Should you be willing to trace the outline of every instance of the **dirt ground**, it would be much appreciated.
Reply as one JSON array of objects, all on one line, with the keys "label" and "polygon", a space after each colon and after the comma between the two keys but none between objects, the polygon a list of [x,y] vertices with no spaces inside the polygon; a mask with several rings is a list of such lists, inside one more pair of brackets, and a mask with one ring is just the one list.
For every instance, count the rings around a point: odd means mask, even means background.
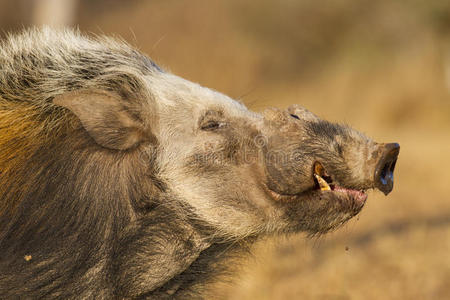
[{"label": "dirt ground", "polygon": [[[394,190],[387,198],[379,192],[371,192],[368,202],[360,215],[338,231],[319,238],[309,239],[302,235],[267,239],[256,244],[253,257],[242,263],[241,274],[233,284],[218,284],[213,293],[217,299],[356,299],[450,299],[450,4],[446,1],[387,1],[351,0],[253,1],[162,0],[154,1],[97,1],[81,1],[76,20],[82,30],[117,35],[137,46],[165,68],[187,79],[218,90],[242,101],[258,112],[268,106],[284,107],[298,102],[325,119],[347,123],[382,142],[398,142],[401,146]],[[4,28],[16,29],[20,27],[15,21]]]}]

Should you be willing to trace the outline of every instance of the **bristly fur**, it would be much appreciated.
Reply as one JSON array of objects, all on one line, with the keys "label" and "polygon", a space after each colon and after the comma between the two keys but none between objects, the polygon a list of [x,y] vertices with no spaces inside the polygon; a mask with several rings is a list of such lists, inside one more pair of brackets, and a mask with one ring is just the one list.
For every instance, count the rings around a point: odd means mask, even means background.
[{"label": "bristly fur", "polygon": [[[123,42],[104,37],[88,38],[73,30],[59,31],[45,28],[28,30],[19,35],[12,35],[0,44],[0,251],[0,298],[24,297],[31,298],[95,298],[110,299],[122,295],[120,287],[129,283],[135,274],[123,279],[123,269],[133,270],[133,260],[124,268],[118,261],[128,256],[124,244],[142,243],[142,240],[167,243],[178,234],[193,235],[189,228],[201,225],[190,208],[171,199],[164,199],[173,211],[167,211],[155,192],[164,189],[164,184],[158,180],[151,164],[142,169],[142,154],[133,149],[124,153],[99,147],[89,136],[74,115],[51,102],[56,96],[81,89],[101,89],[119,94],[125,99],[147,98],[142,76],[162,72],[152,61]],[[217,256],[232,247],[228,244],[218,244],[200,256],[193,266],[153,292],[145,289],[142,297],[175,297],[177,292],[181,295],[199,296],[199,282],[212,280],[208,265],[214,264],[219,275],[217,264],[222,258]],[[178,214],[193,217],[188,227],[178,220]],[[149,178],[149,184],[141,184],[142,178]],[[195,292],[189,288],[194,282],[197,287]],[[146,218],[135,222],[145,212]],[[142,268],[138,261],[134,263],[137,269]],[[183,259],[173,255],[174,260]],[[162,229],[161,223],[168,225]],[[138,296],[138,291],[130,296]]]},{"label": "bristly fur", "polygon": [[[104,37],[85,37],[76,30],[28,29],[20,34],[10,36],[0,44],[0,298],[91,299],[173,299],[200,298],[208,283],[226,272],[226,266],[241,253],[247,253],[250,244],[260,236],[304,231],[311,234],[324,233],[341,225],[361,210],[365,201],[357,201],[354,190],[372,188],[374,170],[384,150],[374,142],[349,127],[323,121],[300,106],[294,106],[285,111],[273,109],[262,115],[250,111],[243,105],[226,96],[163,71],[150,59],[122,41]],[[318,161],[330,172],[335,183],[349,193],[317,190],[311,167]]]}]

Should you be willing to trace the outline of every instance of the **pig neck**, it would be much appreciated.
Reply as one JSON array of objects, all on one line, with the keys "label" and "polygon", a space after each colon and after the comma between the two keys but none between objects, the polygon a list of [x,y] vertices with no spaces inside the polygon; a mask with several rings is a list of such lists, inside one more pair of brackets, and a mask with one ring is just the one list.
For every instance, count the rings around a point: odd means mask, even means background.
[{"label": "pig neck", "polygon": [[240,254],[247,253],[248,247],[254,239],[250,238],[244,241],[225,241],[218,237],[214,237],[213,230],[197,218],[186,218],[187,215],[193,216],[191,212],[179,213],[182,209],[177,209],[178,213],[171,209],[160,206],[152,212],[129,227],[123,234],[116,244],[113,255],[112,269],[114,278],[115,294],[122,297],[144,297],[157,298],[172,297],[177,298],[192,297],[196,295],[194,288],[206,283],[219,276],[226,274],[229,269],[223,262],[229,263],[229,259],[236,259]]}]

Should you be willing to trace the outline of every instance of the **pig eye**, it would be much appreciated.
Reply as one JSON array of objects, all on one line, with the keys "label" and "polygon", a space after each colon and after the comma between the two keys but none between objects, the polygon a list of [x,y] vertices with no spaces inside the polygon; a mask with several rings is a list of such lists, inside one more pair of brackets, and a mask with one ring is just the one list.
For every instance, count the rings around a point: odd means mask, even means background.
[{"label": "pig eye", "polygon": [[299,120],[301,119],[297,116],[299,115],[291,114],[289,115],[296,119],[300,119]]},{"label": "pig eye", "polygon": [[201,126],[201,129],[206,131],[210,131],[218,129],[223,127],[227,124],[226,123],[217,121],[208,121],[208,122]]}]

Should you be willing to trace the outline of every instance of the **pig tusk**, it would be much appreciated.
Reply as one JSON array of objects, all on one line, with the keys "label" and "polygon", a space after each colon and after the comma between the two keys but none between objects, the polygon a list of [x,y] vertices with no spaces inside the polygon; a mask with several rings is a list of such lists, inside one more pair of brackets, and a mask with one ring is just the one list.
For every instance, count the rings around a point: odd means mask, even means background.
[{"label": "pig tusk", "polygon": [[331,189],[327,182],[320,176],[316,174],[314,174],[314,175],[318,182],[321,190],[323,191],[327,191],[331,190]]}]

